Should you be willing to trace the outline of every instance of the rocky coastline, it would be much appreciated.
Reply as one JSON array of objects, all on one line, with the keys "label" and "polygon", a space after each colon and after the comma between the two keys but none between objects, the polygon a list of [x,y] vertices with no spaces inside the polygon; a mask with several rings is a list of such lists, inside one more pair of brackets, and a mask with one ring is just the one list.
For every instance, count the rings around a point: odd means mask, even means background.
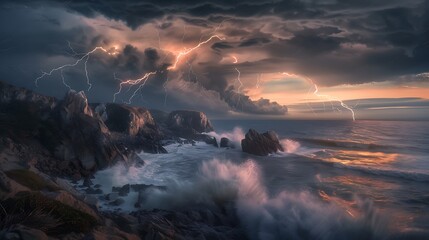
[{"label": "rocky coastline", "polygon": [[[142,198],[153,189],[164,190],[165,186],[143,185],[126,185],[113,188],[111,193],[102,193],[100,187],[92,183],[91,179],[97,171],[114,165],[120,162],[128,166],[144,167],[144,161],[136,154],[141,151],[156,154],[166,153],[165,145],[173,143],[193,144],[197,141],[204,142],[215,147],[234,147],[228,138],[224,138],[218,143],[215,138],[205,134],[214,130],[210,121],[204,113],[195,111],[179,110],[170,113],[113,103],[89,103],[83,92],[69,91],[63,99],[57,99],[0,82],[0,220],[0,239],[243,239],[247,238],[238,221],[227,209],[234,206],[227,205],[212,209],[204,208],[182,209],[176,211],[158,210],[138,210],[131,213],[107,212],[97,208],[98,200],[93,194],[101,194],[109,204],[120,206],[123,201],[122,197],[134,191],[138,194],[138,199]],[[275,134],[271,132],[260,134],[250,129],[242,143],[243,152],[263,156],[283,150]],[[77,182],[82,182],[81,187],[85,193],[76,190]]]}]

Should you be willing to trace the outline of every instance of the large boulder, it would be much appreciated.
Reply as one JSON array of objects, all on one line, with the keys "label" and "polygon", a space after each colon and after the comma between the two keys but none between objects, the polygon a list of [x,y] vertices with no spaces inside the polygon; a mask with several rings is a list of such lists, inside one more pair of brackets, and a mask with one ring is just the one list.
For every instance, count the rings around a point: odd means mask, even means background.
[{"label": "large boulder", "polygon": [[269,131],[262,134],[258,133],[255,129],[249,129],[245,136],[245,139],[242,139],[241,144],[243,152],[261,156],[266,156],[271,153],[275,153],[278,151],[284,151],[284,150],[280,143],[276,133],[272,131]]},{"label": "large boulder", "polygon": [[98,117],[105,123],[111,133],[115,143],[129,150],[137,151],[141,151],[153,153],[164,153],[168,152],[161,145],[160,141],[163,137],[163,134],[158,125],[148,110],[142,107],[135,107],[112,103],[107,104],[99,104],[93,105],[95,114]]},{"label": "large boulder", "polygon": [[[148,135],[158,134],[156,124],[151,114],[147,109],[140,107],[135,107],[123,105],[112,103],[109,104],[102,104],[106,107],[104,108],[105,114],[101,114],[102,117],[104,115],[105,119],[103,119],[110,131],[124,133],[131,136],[135,136],[139,134]],[[101,107],[96,107],[96,109],[104,109]]]},{"label": "large boulder", "polygon": [[220,146],[221,148],[225,148],[229,147],[231,148],[235,148],[234,143],[233,145],[233,141],[232,143],[231,140],[225,137],[222,137],[220,140]]},{"label": "large boulder", "polygon": [[174,111],[169,114],[167,122],[168,127],[172,129],[185,130],[191,131],[195,133],[209,132],[214,130],[209,120],[206,115],[202,112],[186,110],[177,110],[179,111]]},{"label": "large boulder", "polygon": [[169,114],[166,122],[166,126],[172,135],[179,137],[201,141],[206,141],[207,137],[206,135],[200,133],[213,131],[213,128],[209,120],[206,115],[202,112],[186,110],[177,110],[179,111],[174,111]]}]

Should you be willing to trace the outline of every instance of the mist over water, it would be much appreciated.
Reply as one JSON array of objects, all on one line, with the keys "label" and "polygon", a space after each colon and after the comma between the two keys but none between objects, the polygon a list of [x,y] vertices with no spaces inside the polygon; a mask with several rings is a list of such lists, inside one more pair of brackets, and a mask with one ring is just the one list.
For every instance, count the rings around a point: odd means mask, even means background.
[{"label": "mist over water", "polygon": [[[391,122],[343,122],[339,121],[303,122],[294,121],[242,122],[215,122],[217,132],[209,133],[217,138],[228,137],[235,143],[239,142],[249,127],[262,131],[273,130],[277,132],[285,149],[285,153],[262,157],[252,156],[241,152],[240,148],[232,149],[217,148],[201,143],[195,145],[167,145],[168,154],[157,155],[142,153],[141,157],[147,163],[141,168],[118,166],[97,173],[96,180],[105,185],[122,185],[128,183],[141,183],[167,186],[167,191],[152,189],[142,205],[146,210],[155,208],[176,210],[195,206],[216,209],[225,209],[236,215],[251,239],[427,239],[429,235],[429,191],[427,187],[429,172],[427,141],[429,136],[425,123]],[[130,211],[137,210],[129,203],[123,210]],[[136,196],[131,195],[127,201],[135,201]]]}]

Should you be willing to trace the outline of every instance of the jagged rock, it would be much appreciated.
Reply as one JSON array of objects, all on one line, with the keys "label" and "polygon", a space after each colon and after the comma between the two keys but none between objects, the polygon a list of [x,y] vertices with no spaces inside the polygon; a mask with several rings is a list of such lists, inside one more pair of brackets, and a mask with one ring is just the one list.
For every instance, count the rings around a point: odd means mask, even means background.
[{"label": "jagged rock", "polygon": [[210,145],[212,145],[216,147],[220,147],[219,146],[215,137],[211,137],[206,135],[204,136],[207,136],[204,141],[206,141],[204,142]]},{"label": "jagged rock", "polygon": [[193,136],[199,133],[213,131],[213,128],[209,120],[206,115],[202,112],[185,110],[180,110],[178,111],[174,111],[169,114],[167,121],[167,127],[180,137],[194,139]]},{"label": "jagged rock", "polygon": [[117,104],[111,103],[105,105],[105,112],[107,116],[105,122],[110,131],[125,133],[130,136],[135,136],[139,134],[146,136],[151,136],[154,138],[159,138],[159,131],[153,118],[151,114],[147,109],[140,107],[135,107]]},{"label": "jagged rock", "polygon": [[108,128],[104,123],[92,110],[89,106],[85,94],[82,92],[69,91],[66,96],[60,107],[60,114],[63,126],[73,148],[74,154],[79,161],[84,170],[91,171],[109,166],[117,161],[126,161],[127,159],[119,150],[115,144],[111,140]]},{"label": "jagged rock", "polygon": [[229,147],[233,148],[235,147],[233,143],[227,138],[226,137],[222,137],[220,141],[220,146],[221,148],[225,148]]},{"label": "jagged rock", "polygon": [[279,141],[276,132],[270,131],[260,134],[254,129],[249,129],[248,133],[246,133],[245,138],[241,142],[243,152],[261,156],[266,156],[271,153],[274,153],[278,151],[284,151],[284,150]]}]

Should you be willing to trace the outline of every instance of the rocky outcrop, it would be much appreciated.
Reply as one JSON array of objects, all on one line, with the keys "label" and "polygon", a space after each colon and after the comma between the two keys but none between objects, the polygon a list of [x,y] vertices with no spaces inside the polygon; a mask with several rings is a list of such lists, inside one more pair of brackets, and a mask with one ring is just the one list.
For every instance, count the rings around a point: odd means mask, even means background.
[{"label": "rocky outcrop", "polygon": [[112,142],[108,128],[100,118],[96,116],[88,104],[87,98],[83,92],[78,92],[70,91],[59,107],[62,126],[68,139],[67,144],[71,149],[66,146],[61,147],[73,152],[67,155],[75,156],[79,161],[80,165],[84,170],[93,171],[110,165],[118,161],[125,161],[128,159],[119,150],[117,146]]},{"label": "rocky outcrop", "polygon": [[140,107],[135,107],[112,103],[107,104],[97,104],[93,105],[95,114],[106,124],[116,143],[129,149],[136,151],[142,151],[152,153],[164,153],[168,152],[161,145],[160,140],[164,137],[161,130],[149,111],[147,109]]},{"label": "rocky outcrop", "polygon": [[234,144],[227,138],[226,137],[222,137],[220,140],[220,146],[221,148],[225,148],[229,147],[234,148]]},{"label": "rocky outcrop", "polygon": [[272,131],[269,131],[262,134],[258,133],[255,129],[250,129],[246,134],[244,139],[241,142],[243,152],[261,156],[266,156],[271,153],[274,153],[278,151],[284,151],[284,150],[279,141],[276,133]]},{"label": "rocky outcrop", "polygon": [[[105,118],[104,122],[107,126],[110,131],[124,133],[130,136],[135,136],[139,134],[145,135],[149,135],[158,134],[156,123],[151,114],[147,109],[140,107],[135,107],[117,104],[110,103],[108,104],[104,104],[104,113],[100,112],[102,117],[105,113]],[[94,109],[103,109],[103,106],[98,106]]]},{"label": "rocky outcrop", "polygon": [[188,135],[196,134],[204,132],[209,132],[214,130],[209,120],[206,115],[202,112],[185,110],[180,110],[178,111],[174,111],[170,113],[167,120],[167,124],[168,128],[176,132],[185,136]]}]

